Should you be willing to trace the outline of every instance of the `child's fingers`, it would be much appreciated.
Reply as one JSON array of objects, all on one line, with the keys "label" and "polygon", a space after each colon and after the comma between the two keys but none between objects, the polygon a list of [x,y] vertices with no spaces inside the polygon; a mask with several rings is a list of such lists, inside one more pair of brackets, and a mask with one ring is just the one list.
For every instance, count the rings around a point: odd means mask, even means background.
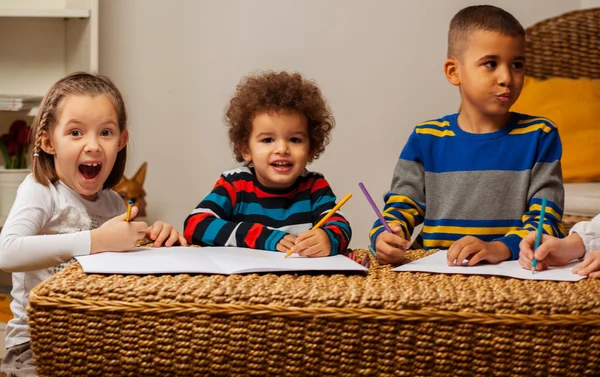
[{"label": "child's fingers", "polygon": [[180,245],[183,246],[188,246],[188,245],[187,241],[183,235],[184,234],[179,234],[178,240]]},{"label": "child's fingers", "polygon": [[587,258],[587,264],[585,264],[586,260],[579,265],[584,265],[583,267],[579,268],[579,266],[574,267],[577,271],[576,273],[582,276],[586,276],[590,274],[599,270],[600,270],[600,259]]},{"label": "child's fingers", "polygon": [[300,255],[311,257],[325,256],[325,252],[321,243],[314,244],[316,245],[311,246],[304,250],[300,252]]},{"label": "child's fingers", "polygon": [[285,251],[283,252],[286,252],[294,247],[295,244],[291,241],[289,239],[283,238],[282,238],[279,243],[280,244],[281,244],[284,249],[285,247]]},{"label": "child's fingers", "polygon": [[479,253],[484,254],[480,252],[482,251],[482,250],[479,244],[474,243],[466,246],[461,250],[456,259],[456,265],[461,266],[465,260],[468,260],[467,265],[471,265],[469,263],[475,254]]},{"label": "child's fingers", "polygon": [[130,222],[129,225],[132,230],[137,233],[138,240],[144,237],[147,233],[148,225],[144,222]]},{"label": "child's fingers", "polygon": [[395,235],[400,236],[403,232],[402,227],[400,225],[396,224],[392,224],[390,227],[390,228]]},{"label": "child's fingers", "polygon": [[301,251],[318,243],[316,239],[315,238],[316,234],[315,233],[311,233],[306,236],[305,237],[306,232],[304,232],[299,235],[294,246],[292,247],[292,251],[301,255],[302,255]]},{"label": "child's fingers", "polygon": [[544,261],[538,261],[536,267],[536,271],[543,271],[548,269],[549,267],[548,263],[547,263]]},{"label": "child's fingers", "polygon": [[530,249],[524,249],[522,247],[519,253],[519,263],[523,268],[527,269],[531,269],[532,262],[533,256],[533,251]]},{"label": "child's fingers", "polygon": [[461,265],[464,260],[470,255],[462,252],[466,247],[475,243],[473,237],[463,237],[457,241],[452,244],[448,250],[447,255],[447,262],[449,266],[457,265]]},{"label": "child's fingers", "polygon": [[173,228],[170,224],[164,224],[164,225],[156,237],[154,241],[154,247],[158,247],[162,245],[172,236],[172,232]]},{"label": "child's fingers", "polygon": [[547,243],[543,243],[536,249],[534,254],[535,258],[539,261],[544,260],[552,250],[551,240]]},{"label": "child's fingers", "polygon": [[169,235],[168,239],[164,242],[164,244],[166,247],[170,247],[174,245],[179,239],[179,235],[178,231],[174,228],[172,228]]},{"label": "child's fingers", "polygon": [[593,261],[593,257],[592,259],[589,254],[587,255],[586,255],[583,261],[575,266],[572,270],[573,273],[578,274],[580,270],[581,270],[587,267]]},{"label": "child's fingers", "polygon": [[280,252],[285,253],[290,249],[286,247],[280,242],[276,244],[276,250]]},{"label": "child's fingers", "polygon": [[485,254],[482,250],[478,252],[477,252],[471,256],[467,264],[469,266],[473,266],[485,260]]},{"label": "child's fingers", "polygon": [[587,276],[590,278],[600,278],[600,271],[596,271],[591,273]]},{"label": "child's fingers", "polygon": [[[139,210],[137,206],[133,206],[132,205],[131,210],[129,221],[132,221],[138,214]],[[121,221],[126,221],[127,219],[127,212],[124,212],[124,213],[116,217]]]},{"label": "child's fingers", "polygon": [[380,245],[382,246],[377,248],[377,259],[380,264],[388,264],[395,265],[401,263],[404,258],[405,250],[396,248],[386,244],[387,245]]},{"label": "child's fingers", "polygon": [[526,253],[529,255],[533,255],[533,248],[535,244],[535,242],[536,232],[532,231],[531,231],[522,239],[519,245],[520,251],[520,253]]},{"label": "child's fingers", "polygon": [[149,239],[153,241],[157,240],[158,235],[160,234],[165,224],[161,221],[156,221],[153,225],[148,228],[147,237]]},{"label": "child's fingers", "polygon": [[410,246],[410,242],[403,239],[403,238],[396,234],[391,234],[388,232],[384,232],[378,237],[382,241],[389,245],[393,245],[394,248],[400,247],[404,248],[408,248],[404,246]]}]

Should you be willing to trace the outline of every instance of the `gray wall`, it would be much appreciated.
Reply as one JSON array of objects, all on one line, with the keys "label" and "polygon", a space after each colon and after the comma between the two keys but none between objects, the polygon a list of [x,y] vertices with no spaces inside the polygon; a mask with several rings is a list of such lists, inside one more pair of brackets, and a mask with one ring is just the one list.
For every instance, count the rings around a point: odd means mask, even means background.
[{"label": "gray wall", "polygon": [[[100,5],[100,71],[114,79],[124,94],[129,108],[131,139],[127,174],[132,175],[143,161],[149,161],[146,181],[149,221],[160,219],[175,224],[181,231],[184,218],[210,190],[222,171],[237,166],[231,155],[222,118],[225,107],[240,78],[250,72],[264,69],[297,71],[317,81],[332,107],[337,123],[332,142],[322,157],[308,168],[324,173],[339,198],[351,191],[355,196],[342,208],[354,228],[353,247],[366,247],[368,232],[375,217],[356,184],[363,180],[382,208],[382,195],[388,189],[395,161],[415,124],[456,111],[459,101],[458,91],[445,81],[442,68],[445,57],[447,26],[452,16],[460,9],[477,1],[409,0],[228,0],[218,1],[170,0],[101,0]],[[600,1],[534,0],[497,0],[489,2],[513,13],[525,26],[579,7],[598,6]]]}]

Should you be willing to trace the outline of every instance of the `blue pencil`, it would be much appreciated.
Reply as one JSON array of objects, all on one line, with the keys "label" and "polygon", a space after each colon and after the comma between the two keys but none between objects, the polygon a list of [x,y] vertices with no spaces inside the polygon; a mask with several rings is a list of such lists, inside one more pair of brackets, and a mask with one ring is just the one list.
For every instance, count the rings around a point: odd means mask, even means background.
[{"label": "blue pencil", "polygon": [[535,257],[535,252],[538,248],[540,245],[542,237],[543,230],[543,226],[545,215],[546,205],[547,199],[545,195],[542,200],[542,204],[541,208],[540,217],[538,224],[537,234],[536,239],[534,251],[534,257],[532,261],[532,274],[536,271],[537,261]]}]

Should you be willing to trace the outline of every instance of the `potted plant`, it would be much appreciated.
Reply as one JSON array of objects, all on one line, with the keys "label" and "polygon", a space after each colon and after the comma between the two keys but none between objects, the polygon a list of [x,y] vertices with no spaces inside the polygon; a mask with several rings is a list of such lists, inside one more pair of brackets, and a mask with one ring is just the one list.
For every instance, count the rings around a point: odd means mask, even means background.
[{"label": "potted plant", "polygon": [[29,173],[27,154],[31,141],[31,129],[24,120],[16,120],[11,125],[8,132],[0,137],[0,150],[4,158],[5,165],[0,167],[0,226],[2,225],[11,208],[15,198],[17,189],[20,184]]}]

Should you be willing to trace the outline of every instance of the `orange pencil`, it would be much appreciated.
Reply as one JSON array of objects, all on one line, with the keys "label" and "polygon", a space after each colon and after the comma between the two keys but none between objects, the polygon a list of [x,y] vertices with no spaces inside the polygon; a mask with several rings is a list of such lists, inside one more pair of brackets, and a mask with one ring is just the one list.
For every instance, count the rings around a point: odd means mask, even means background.
[{"label": "orange pencil", "polygon": [[126,220],[128,223],[131,219],[131,209],[133,202],[133,200],[129,200],[127,204]]},{"label": "orange pencil", "polygon": [[[352,196],[352,195],[353,194],[349,193],[330,211],[315,225],[310,229],[313,230],[320,228],[335,212],[336,212],[340,209],[342,205],[346,203]],[[292,253],[293,253],[291,249],[286,252],[285,258],[289,257]]]}]

